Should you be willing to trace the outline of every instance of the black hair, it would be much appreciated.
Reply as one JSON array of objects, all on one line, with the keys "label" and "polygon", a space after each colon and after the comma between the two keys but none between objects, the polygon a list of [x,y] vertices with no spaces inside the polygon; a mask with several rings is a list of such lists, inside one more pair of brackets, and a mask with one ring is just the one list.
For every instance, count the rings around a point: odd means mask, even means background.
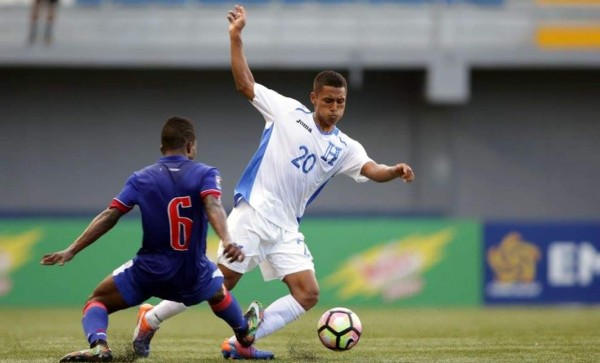
[{"label": "black hair", "polygon": [[334,71],[329,70],[327,71],[323,71],[316,75],[313,84],[313,90],[317,95],[324,86],[329,86],[337,88],[345,88],[347,91],[347,83],[345,78],[340,74]]},{"label": "black hair", "polygon": [[187,142],[194,142],[196,139],[194,127],[191,121],[185,118],[179,117],[171,117],[166,122],[163,127],[161,135],[161,145],[164,150],[177,150],[183,148]]}]

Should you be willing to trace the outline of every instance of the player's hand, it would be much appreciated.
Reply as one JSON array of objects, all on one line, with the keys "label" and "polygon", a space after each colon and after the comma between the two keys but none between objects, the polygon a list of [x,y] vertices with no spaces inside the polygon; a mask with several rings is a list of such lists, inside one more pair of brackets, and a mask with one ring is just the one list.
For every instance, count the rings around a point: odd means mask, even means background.
[{"label": "player's hand", "polygon": [[229,27],[229,32],[231,33],[235,31],[241,32],[245,25],[246,21],[246,15],[244,7],[240,5],[235,5],[234,9],[229,11],[228,12],[227,18],[230,24]]},{"label": "player's hand", "polygon": [[405,182],[411,182],[414,180],[415,176],[413,171],[411,167],[408,165],[404,163],[399,163],[394,166],[394,173],[399,177]]},{"label": "player's hand", "polygon": [[235,243],[229,243],[228,245],[224,247],[223,254],[226,259],[231,263],[236,262],[240,262],[244,260],[245,256],[243,252],[242,251],[242,246],[240,246]]},{"label": "player's hand", "polygon": [[48,254],[44,255],[40,263],[43,265],[53,265],[57,264],[62,266],[69,261],[74,257],[74,253],[68,250],[64,250],[62,251]]}]

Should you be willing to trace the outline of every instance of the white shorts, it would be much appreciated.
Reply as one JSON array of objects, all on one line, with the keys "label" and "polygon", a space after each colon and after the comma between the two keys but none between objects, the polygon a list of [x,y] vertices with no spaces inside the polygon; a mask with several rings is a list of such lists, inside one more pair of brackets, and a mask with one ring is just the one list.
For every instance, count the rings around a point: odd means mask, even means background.
[{"label": "white shorts", "polygon": [[270,222],[243,200],[232,211],[227,220],[229,230],[233,241],[242,247],[245,257],[244,261],[230,263],[223,256],[223,247],[221,241],[217,254],[217,262],[232,270],[242,274],[253,270],[256,266],[260,266],[263,277],[265,281],[281,279],[290,274],[307,270],[314,271],[314,265],[312,256],[304,241],[304,235],[298,231],[288,231]]}]

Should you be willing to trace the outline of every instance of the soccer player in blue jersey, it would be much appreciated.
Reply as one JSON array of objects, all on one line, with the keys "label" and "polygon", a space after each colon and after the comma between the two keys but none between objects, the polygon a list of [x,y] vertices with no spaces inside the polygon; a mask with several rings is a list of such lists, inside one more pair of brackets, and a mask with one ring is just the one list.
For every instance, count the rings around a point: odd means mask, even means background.
[{"label": "soccer player in blue jersey", "polygon": [[[218,267],[205,256],[208,221],[224,243],[224,258],[230,262],[243,261],[245,257],[240,246],[234,243],[228,230],[225,212],[220,201],[221,193],[219,172],[216,168],[194,161],[196,154],[196,139],[193,125],[188,119],[173,117],[164,124],[161,136],[161,151],[163,155],[156,163],[136,172],[129,178],[120,194],[114,198],[108,208],[95,217],[87,228],[67,249],[42,256],[41,265],[64,264],[115,226],[121,217],[138,204],[141,211],[143,234],[142,245],[134,259],[119,267],[99,284],[88,299],[83,311],[82,326],[91,348],[67,354],[60,362],[83,361],[109,361],[113,358],[107,342],[108,314],[140,304],[152,296],[172,300],[190,306],[207,301],[216,315],[227,322],[234,332],[239,344],[248,347],[253,343],[255,333],[261,322],[263,313],[260,303],[254,301],[244,316],[234,296],[223,285],[223,276]],[[137,352],[141,355],[148,355],[138,347]]]},{"label": "soccer player in blue jersey", "polygon": [[[414,173],[409,165],[401,163],[390,166],[373,161],[360,143],[342,132],[337,126],[344,113],[346,103],[347,83],[343,76],[333,71],[320,72],[315,78],[310,98],[314,111],[310,110],[298,101],[284,96],[255,82],[243,50],[241,33],[246,21],[246,13],[241,5],[228,13],[232,74],[237,88],[262,115],[266,122],[259,147],[243,174],[234,192],[235,206],[228,218],[230,230],[236,242],[242,245],[247,258],[243,261],[227,261],[224,254],[226,244],[221,243],[218,254],[219,267],[225,276],[225,285],[231,290],[244,274],[259,266],[265,281],[280,279],[287,285],[290,293],[274,302],[265,309],[264,320],[254,338],[258,339],[271,334],[297,319],[317,303],[319,292],[312,256],[298,227],[306,207],[334,175],[344,174],[359,182],[369,181],[387,182],[398,178],[406,182],[414,181]],[[233,336],[223,342],[221,348],[224,357],[234,359],[272,359],[273,353],[243,346]],[[149,310],[141,317],[171,316],[186,309],[182,304],[164,301]],[[148,349],[153,330],[148,330],[141,334],[134,334],[134,342]]]}]

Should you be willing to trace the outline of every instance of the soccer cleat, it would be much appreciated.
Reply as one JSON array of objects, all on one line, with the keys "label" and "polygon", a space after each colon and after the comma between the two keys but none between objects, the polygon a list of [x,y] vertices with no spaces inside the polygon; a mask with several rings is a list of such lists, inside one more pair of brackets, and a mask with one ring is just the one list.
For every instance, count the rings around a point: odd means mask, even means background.
[{"label": "soccer cleat", "polygon": [[221,346],[221,350],[222,354],[225,359],[250,360],[269,360],[274,359],[274,353],[267,351],[262,351],[255,348],[254,346],[244,347],[239,343],[235,339],[233,343],[229,339],[225,339]]},{"label": "soccer cleat", "polygon": [[112,361],[112,353],[110,349],[107,345],[99,344],[94,347],[89,349],[73,352],[68,354],[61,358],[60,362],[107,362]]},{"label": "soccer cleat", "polygon": [[240,344],[244,347],[249,347],[254,343],[256,331],[262,322],[264,317],[264,310],[261,303],[257,301],[253,301],[250,305],[247,311],[244,316],[248,323],[248,332],[244,335],[240,334],[236,334],[236,338]]},{"label": "soccer cleat", "polygon": [[137,324],[133,334],[132,344],[136,356],[141,357],[148,357],[150,350],[150,342],[158,328],[155,329],[150,326],[145,317],[146,313],[154,307],[150,304],[142,304],[139,308],[137,320]]}]

